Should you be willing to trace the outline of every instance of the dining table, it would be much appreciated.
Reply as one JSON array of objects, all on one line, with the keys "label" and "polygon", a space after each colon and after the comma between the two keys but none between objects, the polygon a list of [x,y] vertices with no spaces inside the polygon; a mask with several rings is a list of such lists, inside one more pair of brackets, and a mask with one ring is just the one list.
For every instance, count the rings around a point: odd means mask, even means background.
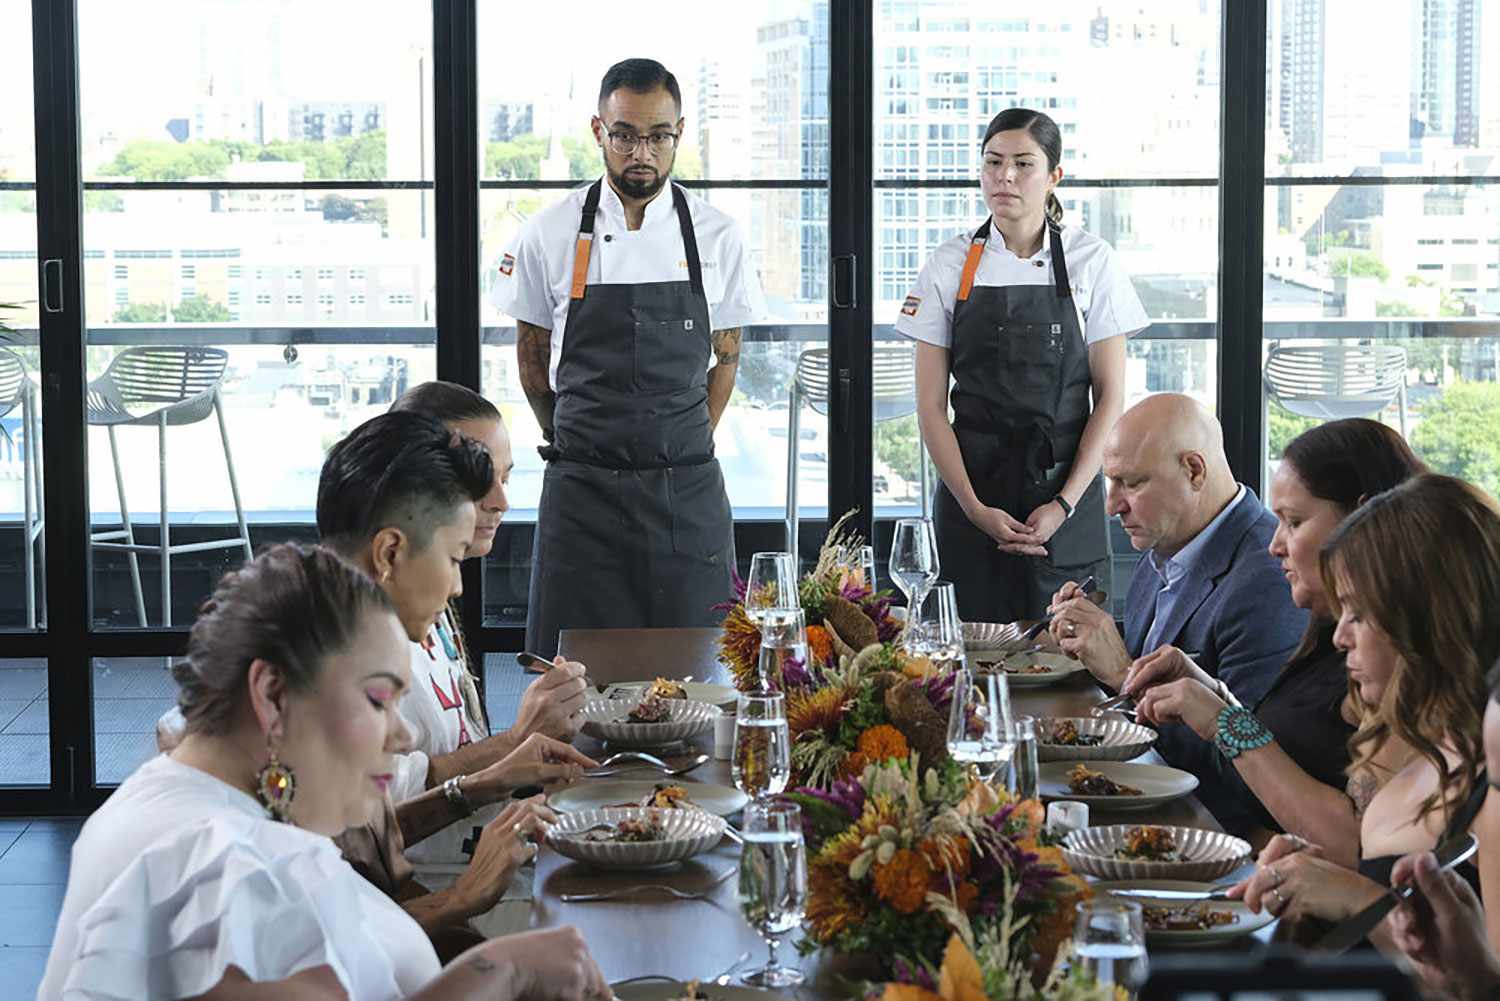
[{"label": "dining table", "polygon": [[[735,877],[715,881],[737,867],[740,849],[727,838],[715,848],[665,872],[605,872],[544,849],[538,855],[533,891],[532,927],[577,926],[602,971],[611,983],[649,976],[709,980],[731,969],[734,974],[765,964],[768,946],[740,914]],[[661,628],[653,629],[571,629],[560,632],[559,654],[586,665],[590,684],[597,686],[662,678],[731,685],[731,675],[718,658],[717,628]],[[1012,713],[1043,717],[1085,716],[1105,694],[1084,671],[1046,687],[1012,687]],[[782,937],[778,957],[786,965],[799,965],[808,977],[804,986],[780,990],[781,995],[815,1001],[849,996],[848,979],[863,974],[845,961],[820,955],[798,956],[795,932]],[[1213,816],[1192,794],[1149,809],[1132,811],[1091,810],[1092,825],[1143,822],[1222,830]],[[710,760],[672,782],[732,785],[730,762],[713,757],[711,732],[691,742],[683,754],[709,752]],[[664,884],[688,893],[704,891],[703,899],[680,899],[650,889],[599,902],[565,903],[562,895],[628,888],[645,884]],[[606,752],[599,742],[581,733],[574,744],[596,759]],[[657,773],[643,769],[621,778],[651,780]],[[1139,761],[1160,763],[1153,751]]]}]

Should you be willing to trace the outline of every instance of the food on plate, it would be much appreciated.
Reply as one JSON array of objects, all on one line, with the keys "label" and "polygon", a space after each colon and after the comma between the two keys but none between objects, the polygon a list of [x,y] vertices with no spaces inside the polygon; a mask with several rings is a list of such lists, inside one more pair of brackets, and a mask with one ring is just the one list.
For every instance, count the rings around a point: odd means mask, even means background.
[{"label": "food on plate", "polygon": [[671,716],[671,707],[664,698],[652,692],[648,692],[638,705],[631,709],[626,719],[631,723],[658,723],[670,721]]},{"label": "food on plate", "polygon": [[1077,722],[1069,719],[1064,719],[1053,722],[1048,739],[1043,742],[1056,745],[1091,747],[1100,745],[1103,741],[1102,735],[1081,733],[1078,729]]},{"label": "food on plate", "polygon": [[1081,763],[1074,766],[1067,774],[1070,792],[1076,795],[1099,796],[1143,796],[1142,790],[1116,782],[1103,773],[1089,769],[1086,765]]},{"label": "food on plate", "polygon": [[709,1001],[709,996],[699,988],[699,980],[689,980],[681,985],[681,991],[668,1000],[670,1001]]},{"label": "food on plate", "polygon": [[647,698],[655,697],[661,699],[669,699],[684,700],[688,698],[686,689],[681,683],[660,677],[657,677],[652,683],[646,694]]},{"label": "food on plate", "polygon": [[1036,662],[1025,664],[1007,664],[1004,660],[998,661],[979,661],[978,666],[983,670],[992,672],[998,669],[1003,670],[1005,674],[1028,675],[1035,675],[1053,673],[1054,669],[1048,665]]},{"label": "food on plate", "polygon": [[665,830],[660,816],[653,814],[646,817],[625,819],[610,827],[592,830],[583,836],[585,840],[595,842],[633,843],[657,841],[664,840]]},{"label": "food on plate", "polygon": [[1149,906],[1143,908],[1143,918],[1146,928],[1151,931],[1198,931],[1207,930],[1220,926],[1238,923],[1239,915],[1229,909],[1211,908],[1204,902],[1179,906]]},{"label": "food on plate", "polygon": [[1178,849],[1171,829],[1152,825],[1131,827],[1126,831],[1123,843],[1115,851],[1115,857],[1124,860],[1170,862],[1180,860]]},{"label": "food on plate", "polygon": [[638,802],[613,804],[620,807],[642,807],[668,809],[701,809],[691,799],[686,788],[682,785],[659,783],[654,786],[653,791],[649,793]]}]

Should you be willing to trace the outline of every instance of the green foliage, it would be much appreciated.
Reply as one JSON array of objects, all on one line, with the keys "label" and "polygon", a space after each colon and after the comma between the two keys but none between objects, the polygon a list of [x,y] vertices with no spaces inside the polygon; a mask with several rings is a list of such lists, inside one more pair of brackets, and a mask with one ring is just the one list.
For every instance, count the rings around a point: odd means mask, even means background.
[{"label": "green foliage", "polygon": [[915,414],[901,419],[887,421],[877,424],[875,430],[875,455],[888,466],[894,474],[910,482],[919,479],[919,436],[918,425]]},{"label": "green foliage", "polygon": [[1462,478],[1481,486],[1493,495],[1500,495],[1500,384],[1489,382],[1459,381],[1447,387],[1440,397],[1425,405],[1421,411],[1421,421],[1411,435],[1413,448],[1434,470]]},{"label": "green foliage", "polygon": [[10,311],[20,311],[21,304],[0,302],[0,343],[5,343],[14,339],[17,331],[3,320],[3,313]]},{"label": "green foliage", "polygon": [[223,178],[230,164],[236,160],[247,162],[296,162],[304,164],[306,180],[377,180],[387,176],[386,137],[382,129],[358,136],[338,138],[323,142],[307,140],[295,141],[280,140],[265,144],[211,140],[198,140],[179,143],[171,140],[135,140],[126,144],[111,162],[100,169],[102,175],[131,177],[143,181],[167,181]]},{"label": "green foliage", "polygon": [[1338,252],[1330,252],[1326,259],[1325,267],[1329,276],[1366,277],[1374,277],[1383,282],[1389,278],[1389,269],[1381,260],[1371,253],[1361,250],[1348,250],[1340,248]]},{"label": "green foliage", "polygon": [[1289,442],[1305,431],[1321,423],[1318,419],[1296,415],[1288,411],[1275,400],[1268,402],[1267,414],[1268,418],[1267,437],[1268,454],[1274,458],[1279,458]]},{"label": "green foliage", "polygon": [[158,323],[167,321],[168,309],[166,303],[141,303],[133,302],[117,309],[113,317],[113,322],[124,323]]},{"label": "green foliage", "polygon": [[182,301],[172,309],[172,317],[176,323],[218,323],[227,322],[232,319],[232,314],[222,303],[200,296],[193,296]]},{"label": "green foliage", "polygon": [[875,726],[889,722],[883,699],[883,692],[877,692],[873,685],[863,685],[840,724],[839,743],[850,749],[857,747],[860,735],[865,731]]},{"label": "green foliage", "polygon": [[1409,317],[1417,317],[1421,316],[1421,311],[1406,303],[1398,301],[1376,302],[1376,317],[1383,317],[1402,318]]}]

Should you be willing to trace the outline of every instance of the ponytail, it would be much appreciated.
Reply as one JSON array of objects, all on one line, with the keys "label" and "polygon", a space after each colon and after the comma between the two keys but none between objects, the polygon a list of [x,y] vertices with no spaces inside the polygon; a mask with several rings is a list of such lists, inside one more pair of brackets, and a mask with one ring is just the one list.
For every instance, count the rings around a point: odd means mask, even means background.
[{"label": "ponytail", "polygon": [[1055,228],[1061,228],[1064,212],[1063,205],[1057,197],[1054,192],[1049,192],[1046,199],[1044,211],[1048,223]]}]

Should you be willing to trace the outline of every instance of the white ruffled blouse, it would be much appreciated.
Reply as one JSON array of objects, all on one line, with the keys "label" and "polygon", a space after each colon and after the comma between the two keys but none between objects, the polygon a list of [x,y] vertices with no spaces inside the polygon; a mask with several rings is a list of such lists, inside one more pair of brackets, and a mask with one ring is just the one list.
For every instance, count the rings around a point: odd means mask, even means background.
[{"label": "white ruffled blouse", "polygon": [[[274,981],[326,964],[352,999],[380,1001],[405,997],[437,976],[441,968],[430,942],[415,921],[385,895],[353,871],[329,838],[266,819],[252,799],[239,793],[228,810],[221,795],[215,812],[167,831],[124,865],[65,935],[60,927],[47,973],[63,982],[58,996],[69,1001],[123,1001],[143,998],[180,999],[207,992],[233,965],[253,981]],[[75,851],[74,867],[90,864]],[[67,957],[55,954],[70,941]],[[163,827],[136,817],[159,832]],[[47,981],[39,998],[49,997]]]}]

